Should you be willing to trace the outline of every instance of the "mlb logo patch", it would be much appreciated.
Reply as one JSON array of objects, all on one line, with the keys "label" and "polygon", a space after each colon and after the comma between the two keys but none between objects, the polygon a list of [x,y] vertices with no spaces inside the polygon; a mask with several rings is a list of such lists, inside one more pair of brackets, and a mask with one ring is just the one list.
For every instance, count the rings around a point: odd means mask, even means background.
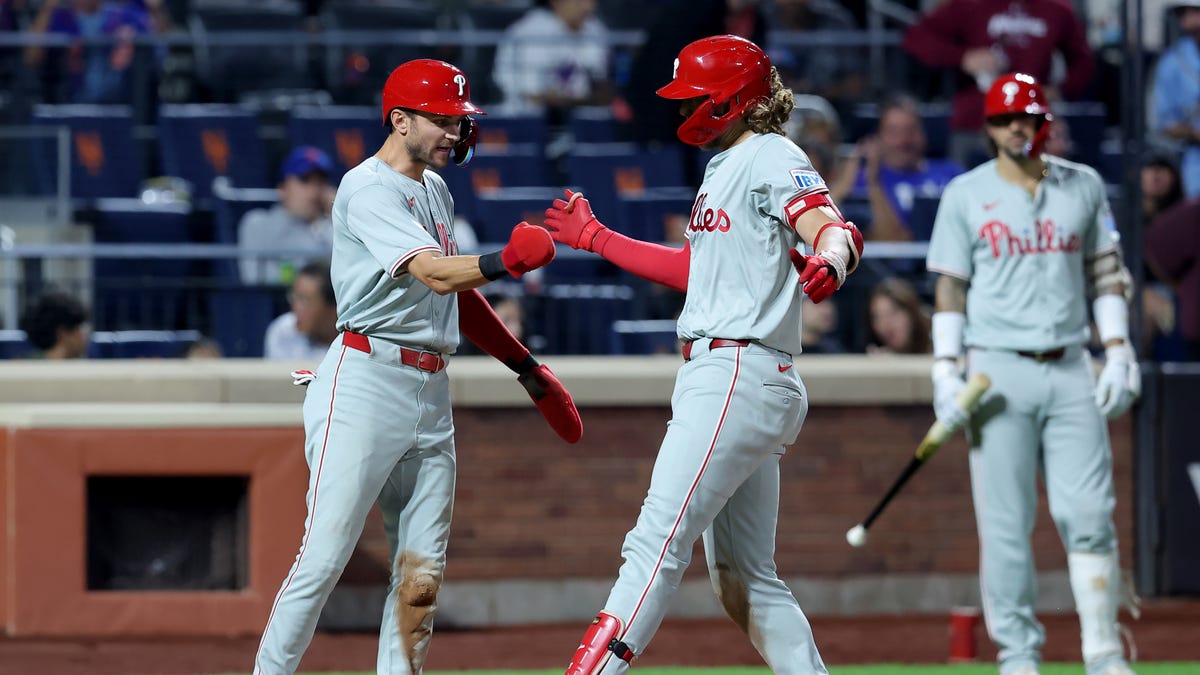
[{"label": "mlb logo patch", "polygon": [[825,187],[824,181],[816,171],[809,170],[794,169],[790,171],[790,175],[800,191],[807,191],[817,187]]}]

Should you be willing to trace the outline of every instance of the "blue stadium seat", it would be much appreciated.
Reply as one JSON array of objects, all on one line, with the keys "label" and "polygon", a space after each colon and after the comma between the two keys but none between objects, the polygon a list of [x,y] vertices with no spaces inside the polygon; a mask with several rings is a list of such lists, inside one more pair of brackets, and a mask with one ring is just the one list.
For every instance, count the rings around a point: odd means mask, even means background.
[{"label": "blue stadium seat", "polygon": [[919,195],[915,197],[909,220],[909,227],[913,234],[913,241],[926,241],[930,239],[940,200],[940,197]]},{"label": "blue stadium seat", "polygon": [[263,353],[265,332],[270,322],[277,316],[287,310],[286,289],[270,287],[248,287],[226,286],[209,294],[210,336],[219,343],[225,357],[260,358]]},{"label": "blue stadium seat", "polygon": [[[544,147],[547,139],[547,126],[544,118],[540,116],[489,114],[478,118],[479,126],[479,143],[484,146],[497,146],[501,148],[513,145],[532,144],[540,148]],[[483,152],[482,147],[479,152]]]},{"label": "blue stadium seat", "polygon": [[677,322],[673,320],[617,320],[612,323],[610,354],[622,355],[675,354],[678,350]]},{"label": "blue stadium seat", "polygon": [[[77,199],[94,199],[108,197],[132,197],[137,194],[144,176],[142,161],[133,138],[132,109],[127,106],[68,105],[38,105],[33,108],[32,125],[39,127],[65,126],[69,132],[70,173],[70,197]],[[36,137],[31,139],[34,146],[32,155],[38,188],[45,194],[55,194],[58,181],[58,154],[55,137]]]},{"label": "blue stadium seat", "polygon": [[294,39],[288,47],[271,44],[214,44],[210,37],[231,31],[264,31],[299,34],[304,33],[305,11],[300,2],[293,0],[272,0],[268,2],[246,2],[242,0],[192,0],[190,4],[188,28],[194,46],[195,72],[199,85],[204,89],[205,100],[234,101],[241,93],[274,89],[294,89],[308,86],[308,41]]},{"label": "blue stadium seat", "polygon": [[212,195],[212,183],[217,176],[225,176],[235,187],[266,187],[275,183],[269,180],[266,159],[257,116],[253,111],[236,106],[213,104],[168,104],[160,107],[158,144],[163,174],[182,178],[191,183],[194,198],[207,201]]},{"label": "blue stadium seat", "polygon": [[202,334],[194,330],[166,331],[130,330],[129,331],[93,332],[88,349],[88,356],[95,358],[133,359],[142,358],[180,358],[185,346],[201,338]]},{"label": "blue stadium seat", "polygon": [[1119,142],[1104,142],[1100,149],[1100,157],[1095,167],[1108,185],[1122,184],[1124,178],[1124,151]]},{"label": "blue stadium seat", "polygon": [[472,224],[480,242],[506,242],[512,229],[519,222],[523,220],[535,225],[540,225],[544,220],[544,211],[552,205],[554,199],[562,197],[563,193],[556,188],[542,187],[516,187],[476,195],[477,207],[476,217]]},{"label": "blue stadium seat", "polygon": [[[269,209],[278,203],[278,193],[275,189],[259,188],[232,188],[218,181],[214,187],[212,206],[214,221],[214,242],[224,244],[238,244],[238,227],[244,215],[253,209]],[[225,281],[238,281],[239,275],[237,259],[228,258],[214,261],[216,278]]]},{"label": "blue stadium seat", "polygon": [[529,316],[530,332],[545,338],[545,352],[555,354],[608,354],[611,348],[610,336],[613,322],[630,318],[634,290],[628,286],[608,284],[565,284],[548,286],[543,296],[526,296],[526,306],[530,308]]},{"label": "blue stadium seat", "polygon": [[4,329],[0,331],[0,359],[18,359],[27,357],[33,350],[32,346],[27,342],[24,331],[19,330]]},{"label": "blue stadium seat", "polygon": [[[945,157],[948,149],[950,131],[949,120],[952,108],[949,103],[927,103],[919,105],[927,141],[927,157]],[[871,102],[855,104],[845,132],[847,142],[855,142],[878,131],[880,104]]]},{"label": "blue stadium seat", "polygon": [[[508,192],[510,188],[527,188],[547,185],[547,164],[540,146],[525,143],[502,148],[493,146],[479,147],[474,158],[465,168],[450,164],[439,172],[447,183],[455,202],[456,214],[465,218],[473,224],[482,219],[487,220],[487,215],[479,212],[479,196],[495,194],[500,191]],[[487,241],[486,234],[479,232],[481,241]],[[551,206],[548,200],[541,210]],[[511,222],[505,232],[511,228]]]},{"label": "blue stadium seat", "polygon": [[[187,259],[137,259],[97,258],[93,264],[94,296],[92,311],[96,328],[105,330],[156,328],[161,329],[175,328],[184,315],[184,292],[188,287],[188,278],[195,270]],[[188,229],[191,210],[189,205],[179,203],[147,204],[135,199],[103,199],[96,202],[96,218],[93,224],[93,238],[96,243],[134,244],[139,243],[164,244],[185,243],[189,241]]]},{"label": "blue stadium seat", "polygon": [[568,128],[575,143],[606,143],[618,141],[618,124],[610,108],[595,106],[581,106],[572,109],[568,123]]},{"label": "blue stadium seat", "polygon": [[387,130],[382,126],[379,107],[349,106],[307,106],[294,109],[291,113],[289,123],[289,138],[291,146],[309,145],[319,148],[328,154],[334,161],[335,174],[330,177],[336,186],[344,173],[375,153],[386,138]]},{"label": "blue stadium seat", "polygon": [[627,194],[619,197],[620,215],[618,223],[614,223],[614,228],[629,236],[642,240],[658,242],[670,240],[672,231],[679,226],[686,228],[695,198],[695,193],[691,188],[679,187],[664,187],[660,188],[649,188],[640,194]]},{"label": "blue stadium seat", "polygon": [[654,150],[646,150],[629,143],[602,143],[598,144],[577,144],[566,158],[565,166],[567,182],[584,190],[597,213],[618,212],[618,197],[641,193],[649,187],[670,187],[686,185],[681,151],[676,145]]},{"label": "blue stadium seat", "polygon": [[1052,105],[1055,119],[1065,119],[1069,127],[1074,149],[1074,160],[1099,169],[1104,159],[1102,149],[1107,123],[1107,114],[1105,105],[1101,102],[1089,101],[1079,102],[1057,102]]}]

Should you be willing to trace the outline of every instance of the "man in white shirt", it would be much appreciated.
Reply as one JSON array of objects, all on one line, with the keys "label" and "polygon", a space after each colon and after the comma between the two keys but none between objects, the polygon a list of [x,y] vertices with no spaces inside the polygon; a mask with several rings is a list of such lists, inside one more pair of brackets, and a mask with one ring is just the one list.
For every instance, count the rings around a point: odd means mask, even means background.
[{"label": "man in white shirt", "polygon": [[607,29],[595,15],[596,0],[539,0],[538,4],[507,29],[498,47],[492,78],[505,96],[497,111],[509,114],[540,114],[547,107],[566,107],[583,104],[605,104],[611,97],[608,70],[609,49]]},{"label": "man in white shirt", "polygon": [[271,249],[311,252],[298,258],[277,259],[248,255],[241,258],[239,264],[240,277],[244,284],[285,285],[292,283],[297,268],[309,259],[330,256],[332,249],[332,223],[330,215],[334,190],[329,178],[333,168],[332,160],[326,153],[315,147],[303,146],[294,149],[283,162],[278,190],[280,202],[269,210],[257,209],[246,214],[238,225],[238,241],[241,248],[254,250]]},{"label": "man in white shirt", "polygon": [[321,260],[305,264],[297,273],[289,297],[291,310],[272,321],[265,334],[264,358],[274,360],[303,360],[320,361],[337,334],[336,324],[337,312],[334,290],[331,282],[329,265]]}]

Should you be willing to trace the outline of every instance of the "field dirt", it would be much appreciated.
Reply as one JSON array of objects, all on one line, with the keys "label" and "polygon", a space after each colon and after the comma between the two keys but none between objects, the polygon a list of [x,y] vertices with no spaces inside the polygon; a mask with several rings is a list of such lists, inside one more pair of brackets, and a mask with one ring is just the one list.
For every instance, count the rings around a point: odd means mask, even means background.
[{"label": "field dirt", "polygon": [[[214,639],[175,639],[156,637],[143,639],[100,640],[68,639],[42,640],[0,639],[0,675],[171,675],[249,672],[258,638]],[[944,663],[949,655],[950,618],[946,615],[852,617],[810,617],[819,647],[828,665],[883,662]],[[437,631],[426,666],[426,672],[488,668],[564,668],[586,625],[535,626],[468,631]],[[714,666],[721,665],[763,665],[756,651],[730,621],[667,621],[636,665]],[[1171,600],[1148,602],[1139,621],[1125,621],[1133,630],[1140,661],[1200,661],[1200,601]],[[302,671],[373,671],[378,637],[373,634],[318,633],[301,666]],[[1043,657],[1049,661],[1079,661],[1078,625],[1074,615],[1043,615],[1048,637]],[[979,661],[990,661],[996,654],[981,625],[977,632]]]}]

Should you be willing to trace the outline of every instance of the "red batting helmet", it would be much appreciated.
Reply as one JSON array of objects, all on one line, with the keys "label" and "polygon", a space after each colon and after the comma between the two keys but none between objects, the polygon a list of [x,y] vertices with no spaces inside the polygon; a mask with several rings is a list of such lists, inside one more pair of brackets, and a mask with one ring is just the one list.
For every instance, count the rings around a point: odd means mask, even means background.
[{"label": "red batting helmet", "polygon": [[1050,125],[1053,119],[1043,88],[1033,76],[1023,73],[1010,73],[997,78],[985,95],[985,117],[990,118],[1001,115],[1016,114],[1026,114],[1038,116],[1043,119],[1033,139],[1026,147],[1026,156],[1037,156],[1041,154],[1041,149],[1048,136]]},{"label": "red batting helmet", "polygon": [[444,61],[429,59],[417,59],[402,64],[392,71],[384,85],[382,93],[382,116],[385,127],[390,125],[390,113],[395,107],[451,116],[486,113],[470,101],[470,88],[465,74],[457,67]]},{"label": "red batting helmet", "polygon": [[[709,97],[680,126],[677,133],[680,140],[691,145],[701,146],[717,138],[748,110],[771,95],[771,62],[762,49],[750,41],[733,35],[721,35],[698,40],[684,47],[675,62],[673,81],[657,90],[658,96],[670,99],[687,99],[700,96]],[[729,110],[722,115],[717,113],[717,107],[729,103]]]}]

